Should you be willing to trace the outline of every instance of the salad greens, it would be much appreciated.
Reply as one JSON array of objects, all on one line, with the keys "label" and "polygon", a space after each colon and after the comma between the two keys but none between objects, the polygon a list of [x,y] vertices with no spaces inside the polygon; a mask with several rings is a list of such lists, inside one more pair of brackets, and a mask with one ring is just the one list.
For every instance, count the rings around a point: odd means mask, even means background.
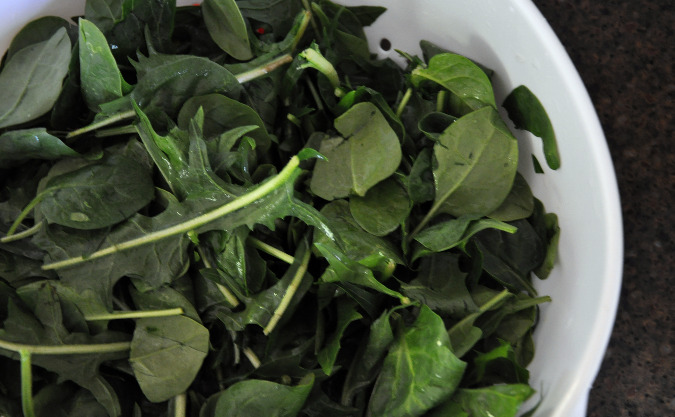
[{"label": "salad greens", "polygon": [[[492,72],[468,59],[422,40],[422,58],[401,51],[406,67],[372,56],[363,30],[387,10],[379,6],[344,7],[325,0],[205,0],[202,5],[179,7],[171,0],[87,0],[84,13],[73,22],[50,16],[30,22],[14,39],[0,66],[0,367],[0,414],[11,416],[365,416],[514,416],[535,390],[527,384],[539,305],[551,298],[537,295],[532,277],[546,278],[555,264],[559,228],[555,214],[547,213],[518,170],[518,141],[499,114],[491,84]],[[560,166],[552,128],[540,102],[522,86],[503,103],[516,126],[542,136],[549,168]]]}]

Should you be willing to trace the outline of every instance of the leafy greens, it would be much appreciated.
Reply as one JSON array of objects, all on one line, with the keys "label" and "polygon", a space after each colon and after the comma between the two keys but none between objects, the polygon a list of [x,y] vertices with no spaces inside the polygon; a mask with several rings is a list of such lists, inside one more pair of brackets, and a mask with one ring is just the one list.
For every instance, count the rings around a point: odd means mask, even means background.
[{"label": "leafy greens", "polygon": [[[76,25],[55,17],[38,18],[18,33],[0,67],[0,365],[0,415],[214,416],[514,416],[534,391],[528,384],[538,306],[551,298],[537,295],[532,277],[546,278],[555,264],[560,230],[555,216],[535,197],[518,169],[518,142],[498,113],[489,72],[467,58],[422,41],[423,58],[409,56],[405,68],[370,55],[364,30],[387,9],[373,6],[344,7],[325,0],[212,0],[180,8],[171,0],[88,0]],[[516,125],[543,137],[546,158],[553,169],[560,164],[549,119],[534,94],[522,86],[504,101]]]}]

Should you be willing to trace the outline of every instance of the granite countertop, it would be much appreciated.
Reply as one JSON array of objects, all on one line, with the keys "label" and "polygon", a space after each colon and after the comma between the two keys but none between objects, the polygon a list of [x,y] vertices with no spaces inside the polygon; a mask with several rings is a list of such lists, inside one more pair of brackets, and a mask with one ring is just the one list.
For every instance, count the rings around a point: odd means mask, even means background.
[{"label": "granite countertop", "polygon": [[675,415],[674,317],[675,309],[674,293],[671,287],[675,273],[675,234],[672,209],[675,204],[675,130],[673,118],[675,111],[675,75],[673,67],[673,54],[675,50],[675,5],[672,0],[533,0],[562,42],[584,81],[600,118],[615,167],[621,197],[625,240],[625,251],[623,285],[614,329],[598,376],[591,391],[588,409],[588,417],[645,417]]}]

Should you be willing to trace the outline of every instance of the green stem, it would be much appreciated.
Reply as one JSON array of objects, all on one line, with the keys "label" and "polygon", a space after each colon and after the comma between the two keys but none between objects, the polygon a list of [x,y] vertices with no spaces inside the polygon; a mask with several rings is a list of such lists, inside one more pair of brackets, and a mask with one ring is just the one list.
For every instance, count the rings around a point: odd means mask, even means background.
[{"label": "green stem", "polygon": [[[228,303],[234,308],[238,306],[240,302],[237,298],[228,288],[221,284],[216,282],[216,285],[218,289],[225,298]],[[210,261],[206,257],[202,248],[197,246],[197,250],[205,267],[208,268],[212,268]]]},{"label": "green stem", "polygon": [[312,48],[308,48],[298,54],[300,57],[305,59],[307,62],[301,65],[301,68],[306,68],[310,67],[315,69],[328,78],[333,88],[337,91],[340,87],[339,77],[332,63],[325,58],[321,53]]},{"label": "green stem", "polygon": [[247,240],[249,244],[254,247],[288,264],[292,264],[294,260],[294,257],[260,240],[253,237],[249,236]]},{"label": "green stem", "polygon": [[299,29],[295,36],[291,47],[291,51],[294,51],[304,35],[309,24],[312,19],[312,14],[310,10],[306,9],[301,21]]},{"label": "green stem", "polygon": [[32,376],[31,353],[25,349],[19,350],[20,356],[21,388],[22,406],[24,417],[34,417],[35,415],[32,393]]},{"label": "green stem", "polygon": [[13,235],[18,227],[22,222],[25,218],[32,210],[37,204],[41,202],[43,198],[47,195],[50,190],[48,189],[38,194],[22,211],[14,222],[10,227],[4,239],[6,239]]},{"label": "green stem", "polygon": [[409,101],[412,95],[413,90],[412,88],[408,88],[404,94],[397,108],[396,113],[396,117],[400,117],[405,107]]},{"label": "green stem", "polygon": [[292,62],[293,58],[290,54],[284,54],[262,66],[254,68],[248,71],[243,72],[235,75],[239,83],[242,84],[257,78],[263,76],[284,65]]},{"label": "green stem", "polygon": [[101,353],[125,351],[130,349],[131,342],[121,342],[101,344],[81,344],[59,345],[29,345],[11,342],[0,339],[0,349],[3,349],[15,352],[20,352],[25,351],[31,354],[56,355],[86,354],[93,353]]},{"label": "green stem", "polygon": [[65,138],[71,138],[112,124],[116,123],[120,121],[129,119],[134,118],[136,114],[135,110],[129,110],[124,112],[113,115],[107,118],[76,130],[69,133]]},{"label": "green stem", "polygon": [[310,15],[310,17],[311,23],[315,32],[317,39],[320,39],[321,35],[321,32],[319,27],[314,17],[314,15],[311,11],[312,5],[311,7],[308,1],[309,0],[302,0],[303,6]]},{"label": "green stem", "polygon": [[186,393],[182,393],[174,396],[174,417],[185,417],[187,409],[187,397]]},{"label": "green stem", "polygon": [[438,112],[442,112],[444,107],[445,99],[447,92],[446,90],[442,90],[437,93],[436,111]]},{"label": "green stem", "polygon": [[0,243],[7,243],[29,237],[33,235],[38,232],[41,228],[44,222],[38,222],[33,226],[19,233],[14,233],[16,234],[6,236],[0,239]]},{"label": "green stem", "polygon": [[134,248],[166,238],[182,234],[198,228],[242,208],[267,195],[279,187],[290,178],[298,166],[300,161],[297,156],[293,156],[281,172],[252,191],[238,197],[224,205],[202,215],[177,225],[141,236],[141,237],[110,246],[87,255],[70,258],[64,260],[43,265],[44,270],[64,268],[95,259],[101,258],[117,252]]},{"label": "green stem", "polygon": [[112,313],[100,314],[96,314],[85,316],[85,320],[90,321],[125,319],[145,318],[154,317],[162,317],[180,315],[184,313],[183,308],[174,308],[170,309],[141,311],[117,311]]},{"label": "green stem", "polygon": [[428,223],[435,215],[442,205],[442,200],[433,205],[429,211],[422,220],[412,232],[408,235],[407,240],[409,244],[416,234],[420,232]]},{"label": "green stem", "polygon": [[248,358],[253,367],[256,369],[260,367],[261,363],[260,359],[257,356],[249,347],[247,347],[243,349],[243,351],[244,355]]},{"label": "green stem", "polygon": [[307,249],[302,259],[301,263],[280,303],[274,312],[272,317],[267,325],[263,330],[264,335],[269,335],[278,323],[285,311],[288,307],[300,284],[307,270],[310,258],[311,251]]},{"label": "green stem", "polygon": [[97,131],[95,135],[97,137],[107,137],[120,135],[135,134],[137,133],[135,125],[126,125]]}]

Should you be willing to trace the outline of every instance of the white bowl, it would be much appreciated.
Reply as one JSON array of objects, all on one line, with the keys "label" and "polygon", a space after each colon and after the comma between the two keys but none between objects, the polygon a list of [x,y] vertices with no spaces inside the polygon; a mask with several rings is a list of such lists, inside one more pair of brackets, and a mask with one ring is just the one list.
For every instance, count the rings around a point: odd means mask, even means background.
[{"label": "white bowl", "polygon": [[[516,86],[525,84],[536,94],[547,110],[557,135],[562,167],[556,171],[545,169],[544,175],[534,173],[530,153],[543,162],[540,139],[520,131],[514,131],[521,141],[520,170],[527,178],[536,196],[543,201],[548,211],[557,212],[562,231],[559,247],[559,261],[548,280],[535,283],[538,291],[553,297],[553,302],[542,306],[540,323],[534,334],[536,353],[530,368],[532,386],[543,394],[543,400],[535,416],[558,417],[573,417],[585,415],[588,392],[600,366],[612,329],[620,292],[623,257],[623,235],[617,184],[606,142],[594,108],[582,82],[568,55],[550,27],[531,1],[525,0],[341,0],[340,3],[351,5],[384,5],[389,9],[372,27],[367,28],[372,50],[382,56],[397,59],[396,49],[420,55],[419,40],[425,39],[474,59],[495,71],[494,83],[498,104]],[[45,15],[74,16],[82,13],[84,0],[25,0],[21,2],[0,0],[0,51],[4,51],[15,33],[29,20]],[[379,47],[382,37],[390,40],[392,48],[386,52]]]}]

